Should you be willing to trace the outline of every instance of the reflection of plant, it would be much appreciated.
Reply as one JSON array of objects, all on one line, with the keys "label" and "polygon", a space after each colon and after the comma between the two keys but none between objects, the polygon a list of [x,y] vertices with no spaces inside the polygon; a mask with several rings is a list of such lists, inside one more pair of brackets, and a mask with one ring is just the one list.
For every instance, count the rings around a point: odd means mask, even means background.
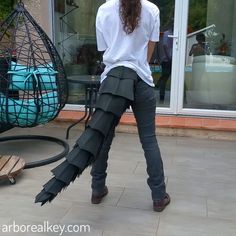
[{"label": "reflection of plant", "polygon": [[175,1],[173,0],[167,0],[163,1],[159,0],[149,0],[158,6],[160,10],[161,14],[160,15],[161,27],[161,31],[165,31],[167,27],[168,29],[172,23],[173,26],[174,11],[175,3]]},{"label": "reflection of plant", "polygon": [[198,30],[206,27],[207,11],[208,0],[190,0],[189,11],[189,24],[191,27],[192,31],[196,31]]},{"label": "reflection of plant", "polygon": [[226,34],[222,33],[222,38],[221,38],[219,47],[217,49],[218,54],[221,55],[229,55],[230,49],[230,45],[231,47],[230,43],[225,40],[225,35]]},{"label": "reflection of plant", "polygon": [[222,34],[218,33],[213,30],[207,30],[205,34],[207,43],[209,44],[210,50],[213,54],[222,55],[229,55],[230,49],[230,43],[225,39],[225,35],[223,32]]},{"label": "reflection of plant", "polygon": [[212,54],[216,54],[216,49],[219,43],[220,37],[219,33],[215,32],[215,30],[213,29],[209,30],[208,29],[205,33],[206,38],[206,42],[208,43],[210,50]]},{"label": "reflection of plant", "polygon": [[[0,25],[3,22],[12,11],[13,10],[14,0],[0,0]],[[5,36],[10,37],[10,32],[5,32]],[[1,30],[0,28],[0,36],[3,32],[4,33],[2,28]]]},{"label": "reflection of plant", "polygon": [[15,0],[0,0],[0,23],[10,14],[13,9],[14,1]]}]

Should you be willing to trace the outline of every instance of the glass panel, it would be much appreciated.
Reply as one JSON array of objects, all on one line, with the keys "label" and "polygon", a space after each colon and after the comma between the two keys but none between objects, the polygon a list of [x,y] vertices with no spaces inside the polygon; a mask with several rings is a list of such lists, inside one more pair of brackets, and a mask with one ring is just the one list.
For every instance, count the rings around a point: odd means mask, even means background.
[{"label": "glass panel", "polygon": [[[102,68],[102,58],[101,54],[97,52],[96,48],[95,25],[95,20],[97,9],[106,0],[54,0],[54,7],[55,42],[63,60],[66,70],[68,76],[79,75],[97,75],[101,74]],[[150,64],[153,72],[154,81],[157,94],[157,106],[169,107],[170,103],[171,74],[172,58],[172,51],[173,39],[166,37],[173,34],[173,22],[174,16],[175,0],[168,0],[164,2],[161,0],[153,0],[151,1],[159,7],[161,14],[161,30],[160,41],[157,45]],[[82,85],[77,84],[69,84],[69,104],[83,104],[84,98],[84,89]]]},{"label": "glass panel", "polygon": [[[101,54],[96,49],[95,20],[98,7],[106,0],[54,0],[54,14],[55,36],[55,42],[64,64],[68,77],[75,75],[97,75],[101,74],[102,68],[101,62],[102,58]],[[68,104],[84,104],[84,89],[83,85],[73,83],[69,83],[69,97]]]},{"label": "glass panel", "polygon": [[188,29],[185,72],[184,95],[184,107],[187,108],[206,109],[227,110],[236,110],[236,24],[236,0],[226,0],[222,6],[222,0],[190,0],[188,22]]},{"label": "glass panel", "polygon": [[157,45],[153,56],[150,64],[153,75],[155,85],[155,89],[157,94],[157,106],[162,107],[170,107],[171,78],[172,58],[173,38],[169,38],[168,35],[173,35],[174,19],[175,0],[168,0],[164,1],[160,0],[152,0],[152,2],[158,6],[160,10],[161,21],[160,34],[160,41]]}]

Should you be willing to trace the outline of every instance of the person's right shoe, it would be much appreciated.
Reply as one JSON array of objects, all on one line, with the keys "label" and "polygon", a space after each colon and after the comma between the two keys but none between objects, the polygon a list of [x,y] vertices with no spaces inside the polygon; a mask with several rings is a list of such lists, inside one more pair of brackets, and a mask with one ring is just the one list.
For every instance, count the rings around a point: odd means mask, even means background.
[{"label": "person's right shoe", "polygon": [[108,190],[107,186],[105,186],[103,192],[99,194],[92,194],[91,199],[91,203],[93,204],[97,204],[101,203],[101,202],[106,195],[108,194]]},{"label": "person's right shoe", "polygon": [[153,201],[153,210],[157,212],[162,212],[165,208],[170,202],[171,201],[170,197],[168,193],[166,193],[164,198],[160,200],[156,201]]}]

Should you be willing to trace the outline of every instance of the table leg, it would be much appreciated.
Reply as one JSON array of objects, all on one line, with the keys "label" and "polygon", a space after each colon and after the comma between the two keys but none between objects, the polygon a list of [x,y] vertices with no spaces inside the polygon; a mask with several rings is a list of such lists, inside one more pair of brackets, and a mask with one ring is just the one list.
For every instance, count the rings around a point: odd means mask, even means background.
[{"label": "table leg", "polygon": [[85,112],[84,114],[79,120],[72,124],[67,128],[66,135],[66,139],[70,138],[69,137],[69,135],[70,129],[79,123],[87,117],[88,113],[88,94],[89,92],[87,86],[85,89]]},{"label": "table leg", "polygon": [[92,87],[90,88],[89,99],[89,113],[87,118],[85,122],[85,127],[86,127],[88,122],[92,115],[96,104],[97,98],[97,94],[99,89],[96,85],[96,87]]}]

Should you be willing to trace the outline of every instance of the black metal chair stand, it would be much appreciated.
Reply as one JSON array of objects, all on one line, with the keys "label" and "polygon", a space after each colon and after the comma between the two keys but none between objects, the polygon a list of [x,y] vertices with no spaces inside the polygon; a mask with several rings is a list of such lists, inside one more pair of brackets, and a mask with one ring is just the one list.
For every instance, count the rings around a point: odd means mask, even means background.
[{"label": "black metal chair stand", "polygon": [[38,167],[53,163],[61,159],[67,155],[69,151],[69,147],[68,143],[60,139],[54,137],[37,135],[21,135],[19,136],[9,136],[1,137],[0,139],[0,143],[6,142],[8,141],[27,140],[40,140],[52,142],[58,144],[58,145],[63,147],[63,149],[60,153],[56,155],[43,160],[42,160],[31,162],[26,163],[25,167],[24,167],[25,169]]}]

